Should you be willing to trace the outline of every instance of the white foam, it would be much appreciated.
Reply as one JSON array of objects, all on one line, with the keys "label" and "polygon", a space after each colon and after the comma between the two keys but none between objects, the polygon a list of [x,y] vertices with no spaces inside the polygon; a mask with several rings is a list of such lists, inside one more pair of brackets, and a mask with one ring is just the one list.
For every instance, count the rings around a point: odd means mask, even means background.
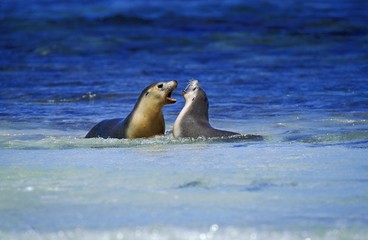
[{"label": "white foam", "polygon": [[51,232],[39,232],[31,230],[23,232],[8,232],[0,231],[0,239],[15,240],[89,240],[93,239],[106,240],[235,240],[269,240],[273,239],[284,240],[293,240],[297,239],[304,240],[340,240],[344,239],[355,240],[363,240],[368,234],[368,230],[363,228],[341,229],[342,228],[326,229],[321,229],[314,231],[309,231],[297,230],[293,231],[283,230],[263,230],[248,228],[240,228],[230,227],[220,228],[217,224],[213,224],[206,229],[201,230],[176,227],[140,227],[128,229],[126,228],[111,230],[104,230],[100,231],[96,230],[82,229],[70,230]]}]

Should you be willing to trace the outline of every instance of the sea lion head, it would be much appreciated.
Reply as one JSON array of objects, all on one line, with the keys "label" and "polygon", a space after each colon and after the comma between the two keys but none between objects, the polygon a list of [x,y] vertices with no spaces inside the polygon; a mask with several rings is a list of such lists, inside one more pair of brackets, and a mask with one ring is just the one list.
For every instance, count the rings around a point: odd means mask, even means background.
[{"label": "sea lion head", "polygon": [[182,92],[183,95],[186,103],[203,102],[207,104],[208,106],[208,101],[207,96],[205,92],[200,85],[198,80],[191,80],[187,87]]},{"label": "sea lion head", "polygon": [[176,102],[176,99],[175,99],[171,97],[172,93],[176,88],[178,84],[176,80],[171,80],[173,81],[164,82],[160,82],[154,83],[149,86],[143,90],[140,97],[142,101],[148,100],[152,103],[155,103],[162,106],[168,104],[172,104]]}]

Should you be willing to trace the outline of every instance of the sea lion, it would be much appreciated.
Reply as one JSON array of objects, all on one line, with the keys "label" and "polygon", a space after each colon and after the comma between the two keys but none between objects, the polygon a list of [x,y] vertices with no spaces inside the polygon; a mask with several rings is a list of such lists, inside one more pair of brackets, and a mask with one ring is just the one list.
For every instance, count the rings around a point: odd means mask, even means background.
[{"label": "sea lion", "polygon": [[145,138],[157,135],[164,134],[165,130],[165,123],[162,111],[163,106],[167,104],[172,104],[176,102],[176,99],[172,98],[171,95],[173,91],[177,86],[177,81],[173,80],[168,82],[162,82],[154,83],[145,88],[141,93],[132,111],[125,119],[121,118],[103,120],[92,128],[84,138],[94,138],[98,137],[105,138],[116,138],[120,139],[125,138]]},{"label": "sea lion", "polygon": [[185,100],[185,104],[183,108],[179,114],[174,124],[173,131],[173,135],[176,137],[193,137],[195,138],[203,136],[204,137],[215,137],[230,136],[239,135],[239,133],[221,130],[213,128],[210,124],[209,121],[208,111],[209,105],[208,99],[206,94],[199,84],[198,80],[192,80],[187,87],[182,93]]},{"label": "sea lion", "polygon": [[182,93],[185,100],[185,104],[183,108],[179,114],[174,124],[173,131],[174,137],[191,137],[195,138],[202,137],[223,137],[238,136],[244,139],[255,139],[259,140],[263,138],[258,135],[242,135],[238,133],[234,132],[217,129],[214,128],[210,125],[209,120],[208,112],[209,104],[207,96],[205,92],[201,87],[198,80],[192,80],[186,88]]}]

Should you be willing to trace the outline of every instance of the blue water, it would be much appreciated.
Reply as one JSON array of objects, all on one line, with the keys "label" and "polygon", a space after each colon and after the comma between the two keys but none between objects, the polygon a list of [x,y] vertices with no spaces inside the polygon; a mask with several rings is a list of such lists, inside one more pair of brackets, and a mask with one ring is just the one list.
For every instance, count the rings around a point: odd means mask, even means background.
[{"label": "blue water", "polygon": [[[368,74],[368,2],[363,0],[311,1],[191,1],[119,1],[115,0],[89,1],[2,0],[0,7],[0,239],[273,239],[365,239],[368,234]],[[178,103],[164,107],[167,135],[148,139],[83,139],[89,129],[103,119],[125,117],[131,110],[142,89],[153,82],[173,80],[180,82],[173,96]],[[184,103],[181,92],[192,78],[200,81],[209,98],[211,124],[216,127],[245,134],[260,134],[266,139],[262,142],[226,141],[206,139],[177,139],[170,135],[173,124]]]}]

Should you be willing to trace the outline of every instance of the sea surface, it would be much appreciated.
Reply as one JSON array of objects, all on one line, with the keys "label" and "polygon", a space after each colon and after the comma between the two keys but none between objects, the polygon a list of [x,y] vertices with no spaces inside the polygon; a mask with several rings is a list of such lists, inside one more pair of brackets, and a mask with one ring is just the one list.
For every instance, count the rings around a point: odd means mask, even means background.
[{"label": "sea surface", "polygon": [[[116,239],[169,240],[300,239],[304,240],[367,239],[368,229],[368,2],[364,0],[307,1],[301,0],[156,1],[94,0],[84,1],[28,0],[1,0],[0,5],[0,240],[73,239]],[[85,134],[100,120],[128,116],[142,90],[152,82],[177,80],[179,84],[173,95],[178,103],[164,106],[167,134],[147,139],[84,139]],[[236,139],[206,139],[174,138],[171,134],[173,123],[185,103],[181,93],[191,79],[198,79],[210,100],[210,122],[214,127],[247,134],[260,134],[265,141],[248,141]]]}]

